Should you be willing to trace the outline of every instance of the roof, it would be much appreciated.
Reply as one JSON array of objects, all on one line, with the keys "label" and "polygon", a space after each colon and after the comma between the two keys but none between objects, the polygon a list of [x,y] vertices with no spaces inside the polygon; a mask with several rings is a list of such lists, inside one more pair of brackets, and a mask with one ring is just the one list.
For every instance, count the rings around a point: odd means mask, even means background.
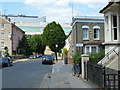
[{"label": "roof", "polygon": [[100,13],[103,13],[104,9],[105,10],[113,4],[115,2],[108,2],[110,3],[101,10],[100,9]]},{"label": "roof", "polygon": [[13,26],[22,32],[24,33],[26,32],[22,30],[24,29],[19,28],[19,27],[12,23],[12,27]]},{"label": "roof", "polygon": [[104,17],[102,16],[76,16],[72,18],[72,24],[71,22],[72,27],[75,23],[79,22],[80,23],[104,23]]},{"label": "roof", "polygon": [[120,4],[120,1],[115,1],[117,2],[109,2],[107,6],[105,6],[101,11],[100,9],[100,13],[104,13],[102,12],[104,11],[108,8],[115,3],[116,3]]},{"label": "roof", "polygon": [[24,33],[25,33],[22,29],[16,26],[15,24],[11,22],[7,19],[3,17],[0,17],[0,21],[2,21],[0,23],[4,23],[5,24],[9,23],[10,24]]}]

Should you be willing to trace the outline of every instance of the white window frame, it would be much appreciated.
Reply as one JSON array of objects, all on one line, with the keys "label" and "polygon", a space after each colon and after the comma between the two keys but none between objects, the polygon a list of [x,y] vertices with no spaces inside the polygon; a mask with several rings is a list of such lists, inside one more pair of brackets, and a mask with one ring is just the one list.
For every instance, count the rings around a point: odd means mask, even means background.
[{"label": "white window frame", "polygon": [[[83,26],[82,27],[83,40],[89,40],[89,26],[85,25]],[[84,33],[85,29],[87,31],[86,35],[88,36],[84,38]]]},{"label": "white window frame", "polygon": [[[94,31],[97,30],[99,32],[97,33],[96,33],[98,37],[96,39],[94,36],[94,40],[100,40],[100,36],[99,38],[100,34],[99,36],[100,32],[100,27],[99,26],[95,26],[93,27]],[[95,32],[94,35],[95,37]]]},{"label": "white window frame", "polygon": [[[119,41],[118,40],[118,23],[116,19],[117,25],[115,28],[113,25],[113,16],[116,16],[117,20],[118,19],[117,15],[114,15],[113,13],[112,18],[112,37],[113,41]],[[115,40],[114,37],[115,39],[114,33],[115,31],[113,30],[117,29],[117,39]]]},{"label": "white window frame", "polygon": [[1,33],[0,36],[2,38],[4,38],[4,33]]},{"label": "white window frame", "polygon": [[[85,53],[92,53],[92,47],[96,47],[96,53],[98,53],[98,45],[85,45]],[[87,47],[89,47],[89,52],[87,52]]]},{"label": "white window frame", "polygon": [[105,17],[105,28],[108,32],[109,28],[109,16],[107,14]]},{"label": "white window frame", "polygon": [[0,28],[4,28],[5,26],[6,25],[2,23],[1,25],[0,23]]},{"label": "white window frame", "polygon": [[5,43],[3,42],[1,42],[1,47],[4,47]]}]

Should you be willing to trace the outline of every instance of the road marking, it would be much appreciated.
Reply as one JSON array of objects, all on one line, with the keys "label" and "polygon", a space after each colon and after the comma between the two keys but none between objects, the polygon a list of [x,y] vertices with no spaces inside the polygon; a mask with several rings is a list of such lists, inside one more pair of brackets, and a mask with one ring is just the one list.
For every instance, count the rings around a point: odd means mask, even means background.
[{"label": "road marking", "polygon": [[54,73],[54,68],[52,68],[52,73]]}]

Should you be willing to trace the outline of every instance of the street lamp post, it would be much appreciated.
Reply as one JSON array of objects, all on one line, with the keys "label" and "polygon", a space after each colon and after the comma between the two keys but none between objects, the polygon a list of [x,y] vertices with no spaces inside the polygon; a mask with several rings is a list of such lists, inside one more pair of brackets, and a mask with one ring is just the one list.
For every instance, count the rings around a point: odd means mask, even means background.
[{"label": "street lamp post", "polygon": [[57,56],[57,49],[58,45],[57,44],[55,45],[56,49],[56,61],[58,61]]}]

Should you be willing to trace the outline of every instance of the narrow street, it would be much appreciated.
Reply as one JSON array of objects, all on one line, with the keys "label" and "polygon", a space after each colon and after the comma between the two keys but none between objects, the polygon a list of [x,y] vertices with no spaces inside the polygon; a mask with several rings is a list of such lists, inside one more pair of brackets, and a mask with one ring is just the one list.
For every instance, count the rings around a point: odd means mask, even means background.
[{"label": "narrow street", "polygon": [[2,88],[40,88],[40,85],[42,81],[44,76],[49,73],[51,73],[52,65],[42,65],[41,60],[41,58],[34,60],[30,60],[26,61],[13,63],[13,66],[11,67],[6,67],[2,69]]}]

